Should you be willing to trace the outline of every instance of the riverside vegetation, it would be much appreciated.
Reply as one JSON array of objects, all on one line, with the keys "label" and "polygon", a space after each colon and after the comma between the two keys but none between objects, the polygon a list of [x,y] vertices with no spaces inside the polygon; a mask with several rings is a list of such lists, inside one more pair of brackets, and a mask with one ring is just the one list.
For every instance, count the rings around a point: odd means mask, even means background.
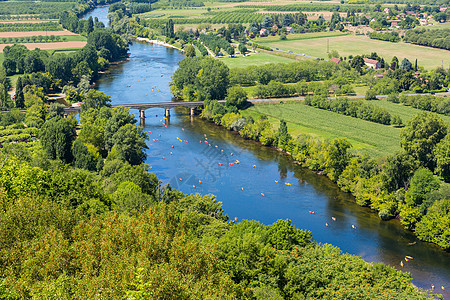
[{"label": "riverside vegetation", "polygon": [[[363,299],[388,298],[427,299],[428,295],[412,286],[410,275],[381,264],[370,264],[355,256],[349,255],[330,245],[320,245],[314,242],[310,232],[298,229],[287,220],[280,220],[269,226],[253,221],[229,221],[220,204],[212,195],[185,195],[167,185],[163,187],[147,165],[143,164],[146,134],[135,123],[135,117],[123,108],[108,108],[110,100],[107,95],[89,88],[89,82],[107,63],[124,57],[127,48],[123,38],[89,19],[80,30],[94,24],[92,32],[87,32],[88,46],[71,54],[47,55],[36,50],[28,52],[16,45],[10,48],[8,61],[0,71],[0,93],[2,104],[8,111],[0,116],[0,137],[26,135],[2,141],[0,153],[0,297],[4,299],[38,299],[54,297],[61,299],[90,299],[98,297],[113,299],[221,298],[228,299],[257,299],[354,298]],[[348,151],[350,145],[343,139],[327,141],[305,136],[303,141],[291,138],[283,121],[276,133],[263,118],[252,120],[241,116],[238,110],[245,107],[246,93],[238,86],[229,87],[231,71],[219,61],[205,58],[182,61],[174,79],[183,71],[186,77],[174,85],[174,93],[205,100],[204,116],[228,127],[241,128],[241,134],[294,153],[292,145],[302,150],[296,153],[299,161],[302,156],[334,179],[361,180],[365,185],[359,191],[368,198],[386,199],[372,194],[374,186],[370,180],[380,180],[386,169],[381,172],[370,158],[352,157]],[[391,184],[402,184],[414,174],[405,198],[398,202],[388,201],[381,203],[411,205],[411,211],[423,207],[428,211],[418,224],[427,218],[441,222],[441,209],[447,202],[439,200],[428,206],[432,198],[420,199],[419,195],[436,195],[437,182],[427,169],[416,170],[415,160],[404,154],[405,175]],[[83,102],[79,129],[75,117],[63,118],[62,105],[44,106],[49,91],[64,91],[68,102]],[[440,133],[429,145],[426,138],[417,146],[413,137],[405,147],[411,153],[418,149],[449,149],[441,146],[446,130],[435,116],[427,113],[424,118],[435,120]],[[11,84],[7,74],[25,74],[17,80],[15,99],[10,99],[7,91]],[[429,153],[417,153],[417,163],[430,162]],[[435,162],[435,172],[446,171],[445,160]],[[328,70],[326,63],[313,62],[310,69]],[[225,97],[229,101],[225,107],[210,99]],[[394,175],[400,174],[394,163],[391,169]],[[28,108],[25,114],[17,108]]]},{"label": "riverside vegetation", "polygon": [[[279,128],[275,130],[264,114],[255,118],[239,111],[246,106],[247,95],[242,87],[236,86],[226,89],[234,74],[222,62],[209,58],[185,58],[173,76],[173,94],[206,99],[202,116],[239,133],[242,137],[260,141],[263,145],[276,147],[290,154],[300,164],[326,175],[344,190],[353,194],[358,204],[370,207],[379,212],[379,217],[385,220],[398,217],[406,228],[415,232],[419,239],[435,243],[445,249],[449,249],[449,197],[450,165],[448,159],[449,142],[448,125],[437,114],[424,111],[412,118],[400,132],[402,151],[388,156],[381,161],[364,155],[353,155],[350,151],[351,145],[346,139],[340,138],[329,140],[305,134],[293,137],[289,134],[285,121],[281,121]],[[328,89],[319,89],[315,94],[307,97],[305,103],[356,117],[378,122],[382,124],[401,123],[398,116],[391,118],[389,113],[381,107],[338,99],[327,99]],[[270,65],[253,68],[259,76],[265,76],[268,81],[271,75],[281,77],[297,67],[301,70],[297,76],[327,76],[327,69],[332,74],[332,68],[339,68],[334,64],[315,62],[304,62],[288,65],[281,71],[281,65]],[[450,102],[444,98],[427,97],[419,98],[415,97],[410,101],[428,103],[432,101],[444,107]],[[218,99],[226,93],[226,105],[207,99]],[[210,67],[218,71],[212,76]],[[299,80],[286,76],[286,80]],[[311,68],[299,68],[307,64]],[[391,101],[396,101],[397,97],[391,97]],[[243,76],[250,80],[247,75],[244,71]]]}]

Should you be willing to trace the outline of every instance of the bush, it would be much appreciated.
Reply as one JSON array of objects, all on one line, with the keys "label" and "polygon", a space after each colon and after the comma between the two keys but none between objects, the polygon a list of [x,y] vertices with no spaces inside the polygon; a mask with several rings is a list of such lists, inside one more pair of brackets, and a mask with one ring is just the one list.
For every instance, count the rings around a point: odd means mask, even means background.
[{"label": "bush", "polygon": [[377,100],[376,95],[376,94],[375,90],[370,89],[366,92],[365,97],[365,99],[368,100]]}]

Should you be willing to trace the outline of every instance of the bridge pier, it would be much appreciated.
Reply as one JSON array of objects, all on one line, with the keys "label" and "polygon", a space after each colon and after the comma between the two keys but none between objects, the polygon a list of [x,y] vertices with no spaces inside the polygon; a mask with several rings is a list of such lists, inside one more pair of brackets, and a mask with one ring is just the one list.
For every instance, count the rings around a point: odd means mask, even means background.
[{"label": "bridge pier", "polygon": [[170,116],[170,109],[169,108],[165,108],[165,117],[169,118]]},{"label": "bridge pier", "polygon": [[195,112],[195,107],[190,107],[190,115],[193,116],[194,116]]},{"label": "bridge pier", "polygon": [[141,109],[139,110],[140,114],[140,125],[143,126],[145,125],[145,110],[143,109]]}]

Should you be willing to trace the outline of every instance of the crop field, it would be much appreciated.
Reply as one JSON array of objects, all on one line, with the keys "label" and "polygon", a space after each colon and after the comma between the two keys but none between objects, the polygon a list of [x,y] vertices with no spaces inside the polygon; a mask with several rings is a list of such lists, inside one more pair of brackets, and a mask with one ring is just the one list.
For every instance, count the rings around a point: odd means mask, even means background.
[{"label": "crop field", "polygon": [[[36,48],[38,48],[42,50],[61,49],[70,48],[68,49],[82,48],[88,43],[85,41],[72,41],[70,42],[60,42],[38,43],[21,43],[21,44],[26,46],[29,50],[33,50]],[[4,51],[3,50],[7,45],[12,46],[12,44],[0,44],[0,51]]]},{"label": "crop field", "polygon": [[271,40],[262,38],[258,39],[258,43],[269,47],[292,51],[298,53],[302,53],[321,58],[328,58],[327,51],[327,42],[329,45],[329,50],[337,50],[341,56],[368,54],[375,51],[381,56],[389,61],[396,55],[400,60],[406,57],[413,62],[418,58],[418,64],[426,69],[432,69],[442,65],[446,66],[450,65],[450,58],[449,51],[427,47],[404,43],[393,43],[376,40],[372,40],[367,37],[361,36],[350,36],[352,35],[343,36],[297,40],[288,35],[287,40]]},{"label": "crop field", "polygon": [[[394,103],[384,100],[374,100],[370,101],[364,100],[370,103],[387,109],[391,115],[399,115],[403,121],[404,124],[420,112],[422,111],[419,109],[414,108],[410,106],[406,106],[400,103]],[[441,114],[438,114],[440,118],[450,124],[450,116],[446,116]]]},{"label": "crop field", "polygon": [[267,115],[271,123],[277,128],[279,124],[279,119],[284,119],[287,123],[289,132],[295,137],[299,134],[310,134],[330,138],[346,137],[351,142],[354,149],[360,153],[366,153],[375,157],[382,157],[400,150],[400,129],[367,121],[312,107],[307,106],[302,103],[286,103],[284,104],[258,104],[244,111],[244,114],[256,115],[261,114]]},{"label": "crop field", "polygon": [[70,35],[74,36],[78,36],[78,35],[67,30],[61,30],[57,31],[35,31],[15,32],[0,32],[0,38],[17,37],[21,37],[38,36],[40,35],[44,36],[48,35],[48,36],[52,35],[57,36],[70,36]]},{"label": "crop field", "polygon": [[51,15],[56,14],[62,11],[71,9],[76,6],[76,1],[72,2],[45,2],[23,1],[0,1],[0,15]]},{"label": "crop field", "polygon": [[337,31],[333,31],[331,32],[318,32],[304,33],[300,33],[288,34],[287,36],[287,40],[285,41],[281,41],[279,36],[278,35],[274,36],[271,36],[255,38],[254,41],[259,44],[285,42],[289,41],[289,43],[295,41],[303,40],[318,39],[345,36],[349,35],[349,33],[345,33]]}]

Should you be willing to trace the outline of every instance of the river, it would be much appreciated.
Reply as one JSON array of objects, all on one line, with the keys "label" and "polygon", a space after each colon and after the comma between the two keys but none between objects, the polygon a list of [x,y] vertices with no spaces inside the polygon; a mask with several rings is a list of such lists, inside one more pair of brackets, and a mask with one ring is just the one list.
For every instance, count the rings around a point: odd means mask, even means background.
[{"label": "river", "polygon": [[[444,297],[450,300],[450,255],[433,244],[420,242],[409,232],[403,229],[397,220],[381,221],[375,212],[357,205],[351,195],[341,192],[336,185],[326,178],[296,165],[288,156],[254,142],[243,139],[236,134],[195,117],[191,118],[187,109],[182,108],[172,109],[170,120],[163,120],[164,110],[160,108],[153,108],[146,111],[144,131],[149,131],[147,157],[146,162],[163,183],[168,183],[185,193],[215,194],[222,203],[226,214],[232,219],[252,219],[268,225],[279,219],[290,219],[297,227],[311,231],[315,240],[320,243],[328,243],[339,247],[342,251],[357,255],[370,262],[383,262],[405,272],[411,272],[414,285],[427,289],[433,284],[440,290],[440,286],[448,286]],[[126,62],[115,65],[95,83],[97,88],[111,96],[112,104],[141,103],[171,101],[169,84],[171,75],[177,69],[177,63],[185,57],[176,50],[157,45],[134,43],[130,47],[130,57]],[[97,16],[100,21],[106,20],[107,8],[99,8],[84,17]],[[407,254],[415,258],[400,267],[400,263]],[[238,160],[239,164],[228,165]],[[187,142],[180,142],[177,138]]]}]

